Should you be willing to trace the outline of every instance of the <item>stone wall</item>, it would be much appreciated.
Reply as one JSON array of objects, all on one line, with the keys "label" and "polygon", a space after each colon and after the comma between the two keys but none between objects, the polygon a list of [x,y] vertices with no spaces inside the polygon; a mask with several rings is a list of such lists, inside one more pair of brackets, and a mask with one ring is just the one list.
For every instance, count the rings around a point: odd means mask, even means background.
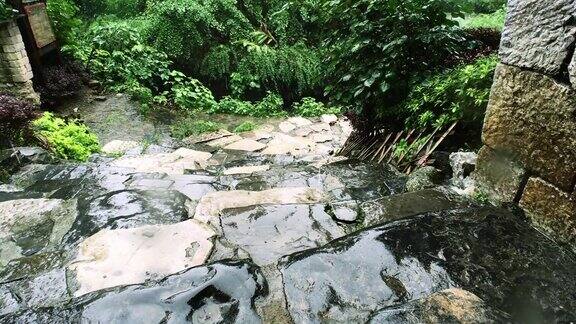
[{"label": "stone wall", "polygon": [[537,225],[558,239],[576,247],[576,61],[574,54],[576,27],[576,0],[509,0],[508,15],[502,37],[500,53],[501,63],[497,68],[483,131],[483,147],[479,154],[477,176],[480,188],[496,203],[516,203],[525,210],[527,216]]},{"label": "stone wall", "polygon": [[37,103],[39,102],[39,98],[32,85],[33,74],[32,70],[18,25],[13,21],[0,23],[0,91],[5,92],[9,92]]}]

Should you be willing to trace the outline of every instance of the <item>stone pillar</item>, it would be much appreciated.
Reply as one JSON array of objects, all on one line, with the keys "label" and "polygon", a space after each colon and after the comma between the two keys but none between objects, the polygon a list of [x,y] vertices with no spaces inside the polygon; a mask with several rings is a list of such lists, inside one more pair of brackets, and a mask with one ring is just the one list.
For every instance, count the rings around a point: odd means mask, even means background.
[{"label": "stone pillar", "polygon": [[479,153],[477,175],[480,190],[486,192],[495,203],[516,203],[525,210],[526,214],[533,222],[556,238],[576,248],[576,90],[576,64],[574,56],[576,25],[576,4],[574,0],[509,0],[507,21],[503,32],[500,53],[501,63],[497,68],[483,130],[483,147]]},{"label": "stone pillar", "polygon": [[8,92],[20,97],[28,99],[36,103],[40,102],[38,94],[34,91],[32,82],[33,74],[31,67],[19,28],[15,21],[9,21],[0,23],[0,92]]}]

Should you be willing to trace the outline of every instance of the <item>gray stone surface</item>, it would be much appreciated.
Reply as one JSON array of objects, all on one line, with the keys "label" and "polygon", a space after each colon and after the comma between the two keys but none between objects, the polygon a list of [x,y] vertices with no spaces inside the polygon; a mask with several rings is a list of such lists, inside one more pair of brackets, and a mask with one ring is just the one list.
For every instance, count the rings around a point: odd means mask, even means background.
[{"label": "gray stone surface", "polygon": [[478,324],[502,322],[506,322],[510,320],[506,315],[492,309],[488,306],[482,300],[472,293],[458,288],[451,288],[432,294],[429,296],[406,304],[384,308],[371,317],[369,322],[370,324],[391,323],[417,324],[424,323],[459,323]]},{"label": "gray stone surface", "polygon": [[430,189],[435,187],[440,184],[441,180],[441,172],[437,169],[432,166],[426,166],[421,168],[420,168],[411,173],[406,184],[406,189],[408,192],[412,192],[426,189]]},{"label": "gray stone surface", "polygon": [[561,240],[569,243],[573,246],[576,246],[576,197],[562,191],[550,184],[538,178],[530,178],[520,201],[520,206],[525,210],[528,217],[535,223]]},{"label": "gray stone surface", "polygon": [[485,144],[495,150],[504,152],[525,166],[527,170],[536,174],[557,186],[567,191],[573,189],[576,167],[576,92],[569,88],[544,75],[501,64],[496,71],[495,79],[483,130],[483,140]]},{"label": "gray stone surface", "polygon": [[573,0],[509,0],[508,5],[508,14],[502,36],[500,55],[503,63],[531,69],[552,75],[559,75],[564,64],[568,63],[571,58],[570,48],[574,45],[574,35],[576,31],[576,26],[574,20],[576,13],[576,6]]},{"label": "gray stone surface", "polygon": [[515,162],[510,158],[501,153],[497,152],[485,145],[479,152],[478,157],[478,161],[475,176],[477,183],[477,187],[480,192],[488,195],[491,201],[496,204],[511,203],[518,197],[524,180],[526,175],[526,171],[522,166]]}]

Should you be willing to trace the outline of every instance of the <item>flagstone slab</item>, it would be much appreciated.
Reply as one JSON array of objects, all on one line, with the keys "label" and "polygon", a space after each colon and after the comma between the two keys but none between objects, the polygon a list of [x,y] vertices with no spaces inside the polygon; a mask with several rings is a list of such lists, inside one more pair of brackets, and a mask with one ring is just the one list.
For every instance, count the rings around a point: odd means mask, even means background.
[{"label": "flagstone slab", "polygon": [[210,229],[193,220],[189,220],[178,224],[145,226],[131,229],[104,230],[86,239],[80,244],[78,254],[75,261],[70,264],[69,269],[75,272],[79,289],[75,292],[75,296],[80,296],[91,292],[113,287],[143,283],[148,280],[158,279],[203,264],[209,256],[213,246],[211,239],[215,233]]},{"label": "flagstone slab", "polygon": [[267,146],[252,139],[243,139],[228,145],[224,147],[224,149],[229,150],[252,152],[253,152],[261,150]]},{"label": "flagstone slab", "polygon": [[320,202],[325,199],[325,194],[321,191],[317,189],[305,187],[292,187],[290,188],[278,188],[261,191],[248,191],[240,190],[215,192],[206,194],[200,201],[195,211],[194,219],[204,222],[213,223],[212,220],[220,214],[224,209],[247,207],[259,205],[282,204],[286,205],[291,204],[311,204]]},{"label": "flagstone slab", "polygon": [[270,165],[262,165],[258,166],[252,166],[234,167],[224,170],[223,175],[228,175],[251,174],[266,171],[270,169]]},{"label": "flagstone slab", "polygon": [[205,168],[208,160],[212,157],[211,153],[192,150],[185,148],[181,148],[171,153],[165,153],[153,154],[129,157],[122,158],[112,162],[113,166],[133,169],[137,172],[151,173],[184,174],[186,170],[196,170]]}]

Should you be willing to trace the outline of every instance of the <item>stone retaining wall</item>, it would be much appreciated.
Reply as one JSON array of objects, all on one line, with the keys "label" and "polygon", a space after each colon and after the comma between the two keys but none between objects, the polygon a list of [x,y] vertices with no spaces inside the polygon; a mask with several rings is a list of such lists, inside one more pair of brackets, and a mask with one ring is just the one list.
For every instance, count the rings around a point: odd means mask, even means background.
[{"label": "stone retaining wall", "polygon": [[12,93],[16,95],[30,100],[36,103],[40,102],[38,94],[34,91],[32,83],[33,73],[18,25],[14,21],[6,22],[0,23],[0,91]]},{"label": "stone retaining wall", "polygon": [[576,248],[576,59],[574,55],[576,26],[576,2],[572,0],[509,0],[508,15],[502,37],[500,53],[501,63],[497,68],[483,131],[483,147],[479,154],[477,174],[480,190],[486,192],[495,203],[516,203],[524,209],[527,215],[534,223],[554,236]]}]

